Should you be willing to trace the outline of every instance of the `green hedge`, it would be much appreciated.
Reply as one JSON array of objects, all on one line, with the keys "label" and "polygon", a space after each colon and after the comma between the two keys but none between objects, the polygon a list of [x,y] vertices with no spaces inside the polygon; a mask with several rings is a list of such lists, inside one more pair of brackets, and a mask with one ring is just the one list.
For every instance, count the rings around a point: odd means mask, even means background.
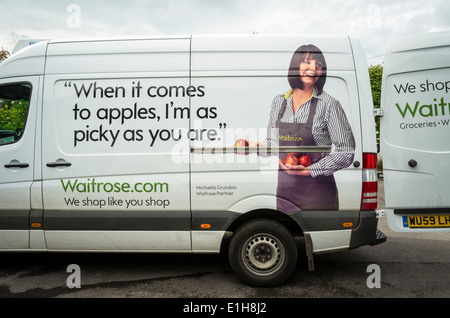
[{"label": "green hedge", "polygon": [[27,101],[4,101],[0,103],[0,130],[8,130],[19,131],[24,129],[27,117],[29,102]]}]

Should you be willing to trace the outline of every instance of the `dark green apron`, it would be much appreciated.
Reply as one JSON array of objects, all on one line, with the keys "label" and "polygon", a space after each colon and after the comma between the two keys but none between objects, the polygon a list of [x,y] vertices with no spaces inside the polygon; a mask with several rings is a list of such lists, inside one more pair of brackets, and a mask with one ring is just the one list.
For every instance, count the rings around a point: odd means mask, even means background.
[{"label": "dark green apron", "polygon": [[[277,201],[277,210],[284,212],[290,212],[320,210],[338,210],[338,192],[335,181],[334,176],[319,176],[315,178],[307,176],[290,175],[280,168],[278,174]],[[287,102],[285,99],[279,113],[276,126],[279,130],[279,136],[288,136],[291,138],[279,138],[279,146],[316,146],[313,136],[312,131],[313,118],[316,112],[317,102],[317,98],[312,97],[308,118],[306,123],[283,123],[280,120],[285,110]],[[307,153],[311,158],[313,164],[321,159],[321,153]],[[288,153],[280,153],[279,158],[283,161],[287,157]]]}]

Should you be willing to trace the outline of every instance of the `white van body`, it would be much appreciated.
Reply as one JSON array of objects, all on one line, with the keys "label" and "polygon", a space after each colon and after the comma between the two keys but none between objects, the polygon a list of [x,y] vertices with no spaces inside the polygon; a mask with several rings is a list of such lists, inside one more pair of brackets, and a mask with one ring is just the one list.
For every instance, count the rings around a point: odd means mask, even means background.
[{"label": "white van body", "polygon": [[[381,243],[386,237],[377,230],[376,197],[377,167],[364,162],[365,158],[376,158],[377,150],[371,93],[365,55],[358,41],[345,37],[271,36],[250,35],[246,36],[192,36],[76,41],[42,41],[19,51],[0,65],[0,90],[11,99],[8,89],[20,92],[30,91],[28,116],[24,128],[15,136],[0,137],[0,248],[5,251],[70,251],[219,253],[222,247],[237,232],[256,220],[263,220],[282,225],[292,236],[305,235],[309,260],[316,253],[331,252]],[[325,91],[340,103],[353,133],[355,150],[351,165],[334,173],[339,194],[339,209],[335,211],[300,211],[289,213],[277,212],[276,193],[279,165],[276,147],[264,147],[273,98],[288,91],[287,71],[292,54],[300,45],[313,43],[322,50],[328,65]],[[263,268],[251,271],[255,279],[245,279],[248,283],[268,285],[278,283],[286,278],[272,280]],[[237,151],[234,142],[240,138],[262,141],[261,146]],[[284,261],[284,251],[271,241],[267,245],[279,249],[278,257]],[[291,255],[285,259],[295,266],[296,257]],[[269,240],[277,236],[267,229]],[[319,147],[307,151],[318,152],[326,151]],[[363,192],[365,182],[371,190]],[[266,229],[264,221],[258,225]]]},{"label": "white van body", "polygon": [[450,198],[449,194],[450,176],[450,141],[449,137],[450,127],[450,44],[448,32],[437,32],[394,39],[387,44],[383,74],[382,95],[381,106],[383,114],[381,121],[381,141],[380,145],[383,161],[386,213],[389,226],[396,231],[414,233],[419,232],[448,231],[450,227]]},{"label": "white van body", "polygon": [[14,54],[22,49],[35,44],[39,42],[46,41],[50,40],[48,39],[30,39],[22,38],[24,39],[19,39],[14,47],[11,52],[11,54]]}]

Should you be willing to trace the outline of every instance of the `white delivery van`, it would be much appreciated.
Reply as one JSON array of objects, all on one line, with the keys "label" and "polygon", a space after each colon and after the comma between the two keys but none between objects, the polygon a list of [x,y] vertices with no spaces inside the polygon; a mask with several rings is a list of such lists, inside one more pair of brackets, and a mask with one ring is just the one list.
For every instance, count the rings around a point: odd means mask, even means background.
[{"label": "white delivery van", "polygon": [[421,232],[448,231],[450,227],[450,198],[449,191],[450,169],[450,141],[449,137],[450,127],[450,32],[437,32],[394,39],[387,44],[383,75],[382,94],[381,141],[380,146],[383,162],[386,212],[388,224],[394,231],[413,233]]},{"label": "white delivery van", "polygon": [[304,236],[310,270],[313,270],[313,254],[345,250],[384,242],[386,238],[377,228],[377,150],[371,93],[365,55],[358,41],[347,37],[250,36],[192,36],[80,41],[42,41],[17,52],[0,65],[0,248],[4,251],[218,253],[227,246],[231,265],[237,275],[249,284],[269,286],[284,282],[295,269],[298,257],[295,237]]}]

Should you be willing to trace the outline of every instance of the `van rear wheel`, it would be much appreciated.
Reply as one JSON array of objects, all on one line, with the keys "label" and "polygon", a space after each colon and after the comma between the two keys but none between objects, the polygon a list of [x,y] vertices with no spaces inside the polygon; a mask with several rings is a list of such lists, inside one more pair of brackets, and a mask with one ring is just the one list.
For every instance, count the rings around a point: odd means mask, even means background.
[{"label": "van rear wheel", "polygon": [[287,228],[278,222],[264,219],[260,219],[246,223],[239,228],[232,237],[228,250],[230,263],[233,270],[237,276],[249,285],[258,286],[273,286],[281,284],[291,276],[297,264],[297,248],[293,237]]}]

